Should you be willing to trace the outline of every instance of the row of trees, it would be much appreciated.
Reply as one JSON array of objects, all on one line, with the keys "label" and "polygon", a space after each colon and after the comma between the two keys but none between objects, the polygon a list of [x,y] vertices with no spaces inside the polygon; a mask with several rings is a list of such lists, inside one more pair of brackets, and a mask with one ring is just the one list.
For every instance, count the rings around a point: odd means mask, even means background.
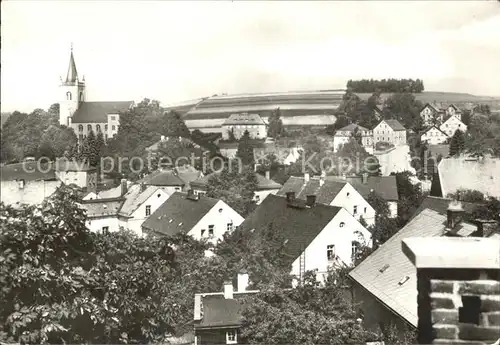
[{"label": "row of trees", "polygon": [[404,92],[415,93],[420,93],[424,91],[424,87],[423,80],[417,79],[416,80],[410,79],[396,79],[390,78],[392,79],[373,80],[375,79],[348,80],[346,87],[352,91],[352,92],[365,93],[381,92],[388,93],[400,93]]}]

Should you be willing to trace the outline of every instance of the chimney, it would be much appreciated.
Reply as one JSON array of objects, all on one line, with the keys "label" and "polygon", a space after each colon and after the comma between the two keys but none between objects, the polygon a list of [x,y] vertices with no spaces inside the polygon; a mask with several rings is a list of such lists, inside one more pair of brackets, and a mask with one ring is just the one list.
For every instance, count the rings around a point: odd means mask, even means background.
[{"label": "chimney", "polygon": [[324,185],[325,181],[323,176],[320,176],[319,183],[319,185],[320,187]]},{"label": "chimney", "polygon": [[363,184],[367,184],[368,178],[368,173],[363,173],[362,176],[362,182]]},{"label": "chimney", "polygon": [[249,276],[246,270],[242,269],[238,274],[237,280],[237,284],[238,292],[245,292],[249,284]]},{"label": "chimney", "polygon": [[310,174],[308,173],[304,173],[304,181],[305,183],[309,182],[310,178]]},{"label": "chimney", "polygon": [[265,175],[266,179],[270,180],[270,172],[268,169],[265,173]]},{"label": "chimney", "polygon": [[194,193],[192,189],[188,189],[187,192],[187,199],[194,200],[198,200],[198,199],[197,195],[194,195]]},{"label": "chimney", "polygon": [[146,190],[146,186],[144,182],[141,182],[140,184],[140,188],[141,192],[144,192]]},{"label": "chimney", "polygon": [[121,179],[121,196],[122,196],[126,194],[128,190],[127,181],[126,179]]},{"label": "chimney", "polygon": [[456,227],[462,220],[464,215],[464,211],[462,207],[462,205],[459,201],[453,200],[449,205],[447,211],[447,227],[448,229],[452,229]]},{"label": "chimney", "polygon": [[165,136],[163,135],[161,135],[161,142],[164,142],[165,140]]},{"label": "chimney", "polygon": [[499,228],[499,225],[497,221],[493,220],[476,219],[477,225],[477,231],[472,234],[471,235],[471,236],[478,237],[488,237]]},{"label": "chimney", "polygon": [[315,205],[316,201],[316,195],[307,195],[306,198],[306,206],[313,207]]},{"label": "chimney", "polygon": [[295,199],[295,192],[291,191],[287,192],[286,193],[286,198],[288,203],[290,203],[294,201]]},{"label": "chimney", "polygon": [[233,299],[233,286],[231,281],[225,281],[224,284],[224,298],[227,299]]}]

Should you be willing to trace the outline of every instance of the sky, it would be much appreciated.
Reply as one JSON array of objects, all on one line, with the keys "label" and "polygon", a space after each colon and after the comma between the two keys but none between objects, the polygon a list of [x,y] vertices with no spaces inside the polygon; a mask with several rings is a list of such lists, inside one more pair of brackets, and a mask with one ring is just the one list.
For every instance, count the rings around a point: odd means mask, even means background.
[{"label": "sky", "polygon": [[79,76],[85,76],[88,101],[140,100],[145,97],[158,100],[165,105],[222,93],[241,93],[344,88],[348,79],[375,78],[421,78],[427,91],[462,92],[485,96],[500,96],[500,1],[298,1],[294,2],[278,1],[205,1],[49,1],[9,0],[1,2],[2,31],[1,78],[1,111],[30,111],[36,108],[47,108],[63,97],[58,85],[67,72],[71,43]]}]

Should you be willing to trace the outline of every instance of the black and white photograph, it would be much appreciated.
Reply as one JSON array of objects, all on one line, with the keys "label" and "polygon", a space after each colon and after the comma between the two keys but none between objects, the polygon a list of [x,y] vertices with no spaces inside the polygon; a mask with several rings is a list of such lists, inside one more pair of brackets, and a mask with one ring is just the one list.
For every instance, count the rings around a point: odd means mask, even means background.
[{"label": "black and white photograph", "polygon": [[291,345],[401,345],[424,344],[500,345],[500,0],[341,1],[143,0],[5,0],[1,4],[0,259],[0,345],[54,344]]}]

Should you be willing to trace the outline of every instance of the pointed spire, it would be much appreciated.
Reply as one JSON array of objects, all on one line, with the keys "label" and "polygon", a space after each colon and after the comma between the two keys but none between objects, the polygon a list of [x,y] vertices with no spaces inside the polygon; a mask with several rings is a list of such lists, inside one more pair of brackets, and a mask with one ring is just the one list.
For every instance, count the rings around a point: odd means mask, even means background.
[{"label": "pointed spire", "polygon": [[69,65],[66,80],[67,84],[69,82],[76,82],[78,79],[77,71],[76,66],[74,59],[73,52],[73,44],[71,44],[71,51]]}]

